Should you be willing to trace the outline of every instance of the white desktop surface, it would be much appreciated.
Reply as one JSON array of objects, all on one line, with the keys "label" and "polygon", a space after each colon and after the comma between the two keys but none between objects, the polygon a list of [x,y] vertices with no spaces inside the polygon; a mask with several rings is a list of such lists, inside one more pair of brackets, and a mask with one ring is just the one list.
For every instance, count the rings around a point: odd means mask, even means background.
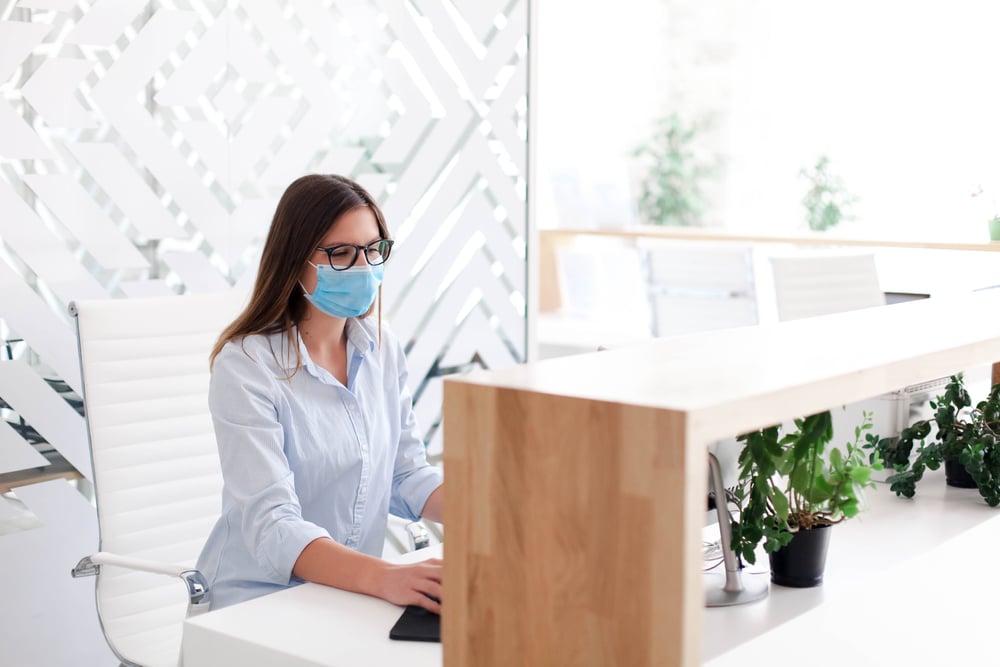
[{"label": "white desktop surface", "polygon": [[[772,662],[778,651],[804,656],[802,663],[815,667],[838,666],[983,664],[985,640],[995,623],[980,590],[992,587],[991,555],[1000,552],[1000,509],[989,508],[975,490],[946,487],[941,470],[926,473],[913,499],[897,498],[883,482],[868,494],[869,511],[833,528],[823,586],[803,590],[772,585],[766,600],[739,606],[704,610],[703,661],[710,667],[741,667]],[[322,667],[406,665],[410,667],[441,667],[442,647],[437,643],[392,641],[387,634],[403,609],[382,600],[314,584],[303,585],[189,619],[184,626],[184,667],[203,667],[232,664],[244,667]],[[408,562],[442,555],[439,545],[399,557]],[[766,556],[751,568],[762,573],[743,576],[768,577]],[[927,626],[927,641],[913,638]]]},{"label": "white desktop surface", "polygon": [[[1000,508],[989,508],[976,490],[946,487],[942,470],[926,473],[913,499],[897,498],[883,482],[867,494],[870,510],[833,528],[823,585],[800,590],[773,585],[766,600],[735,607],[706,609],[703,628],[703,663],[711,667],[730,667],[770,663],[777,654],[801,656],[800,664],[854,666],[984,664],[985,627],[995,624],[980,591],[993,588],[996,582],[989,564],[993,554],[1000,552]],[[915,633],[924,633],[927,639],[916,639]]]},{"label": "white desktop surface", "polygon": [[949,665],[997,665],[993,639],[996,627],[993,605],[995,577],[987,562],[1000,547],[1000,515],[926,552],[910,558],[900,555],[900,561],[880,577],[869,577],[840,588],[822,604],[708,662],[708,667],[730,667],[769,664],[776,655],[795,656],[811,667],[883,667],[890,665],[944,666]]},{"label": "white desktop surface", "polygon": [[[408,667],[439,667],[442,663],[441,643],[389,640],[389,630],[403,612],[403,608],[380,599],[315,584],[307,583],[188,619],[185,623],[182,652],[184,667],[217,667],[221,665],[238,665],[245,667],[382,667],[404,664]],[[397,562],[413,562],[442,555],[442,545],[436,545],[400,556]]]}]

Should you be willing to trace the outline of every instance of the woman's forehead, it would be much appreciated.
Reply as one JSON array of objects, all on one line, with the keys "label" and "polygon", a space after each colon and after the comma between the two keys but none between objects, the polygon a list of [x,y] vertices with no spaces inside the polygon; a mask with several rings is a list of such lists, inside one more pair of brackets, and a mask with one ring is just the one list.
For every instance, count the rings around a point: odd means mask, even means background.
[{"label": "woman's forehead", "polygon": [[371,209],[366,206],[359,206],[346,212],[334,221],[323,237],[323,244],[327,245],[336,242],[362,244],[378,239],[380,235],[377,220]]}]

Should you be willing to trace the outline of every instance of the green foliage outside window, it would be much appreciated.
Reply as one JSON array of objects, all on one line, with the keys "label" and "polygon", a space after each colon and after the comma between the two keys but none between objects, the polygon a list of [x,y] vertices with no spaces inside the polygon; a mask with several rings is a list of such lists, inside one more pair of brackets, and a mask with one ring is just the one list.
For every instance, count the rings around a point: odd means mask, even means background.
[{"label": "green foliage outside window", "polygon": [[812,167],[800,169],[800,176],[808,182],[808,188],[802,200],[806,213],[806,221],[810,230],[823,231],[834,227],[843,221],[853,219],[850,209],[857,199],[847,192],[842,180],[831,171],[829,158],[825,155],[821,155]]},{"label": "green foliage outside window", "polygon": [[678,113],[672,113],[657,122],[656,129],[650,140],[634,150],[632,154],[636,157],[643,172],[638,203],[638,211],[641,219],[648,224],[675,226],[699,226],[705,207],[703,188],[704,180],[716,173],[714,160],[704,157],[697,149],[697,144],[704,125],[686,122]]}]

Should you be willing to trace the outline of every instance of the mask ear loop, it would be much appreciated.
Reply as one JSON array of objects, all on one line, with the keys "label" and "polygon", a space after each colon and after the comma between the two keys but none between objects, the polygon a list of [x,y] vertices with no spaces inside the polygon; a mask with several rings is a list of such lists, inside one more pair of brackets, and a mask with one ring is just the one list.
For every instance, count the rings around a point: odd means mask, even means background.
[{"label": "mask ear loop", "polygon": [[377,299],[378,303],[377,308],[377,346],[380,352],[381,346],[382,320],[382,283],[380,283],[378,288]]},{"label": "mask ear loop", "polygon": [[[312,296],[305,287],[299,279],[298,284],[302,288],[304,296]],[[307,263],[313,267],[318,273],[319,269],[319,266],[315,264],[308,260],[307,259]]]}]

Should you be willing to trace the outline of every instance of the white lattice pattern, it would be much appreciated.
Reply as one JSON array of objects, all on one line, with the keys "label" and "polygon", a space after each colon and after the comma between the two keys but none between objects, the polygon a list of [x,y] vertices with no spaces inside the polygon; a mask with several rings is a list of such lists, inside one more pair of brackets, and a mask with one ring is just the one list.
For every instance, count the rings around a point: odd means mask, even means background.
[{"label": "white lattice pattern", "polygon": [[[388,316],[407,344],[422,422],[433,439],[440,414],[439,373],[472,364],[501,365],[522,359],[524,354],[527,2],[398,2],[245,0],[241,2],[106,0],[77,3],[54,0],[23,0],[6,9],[0,25],[0,210],[0,284],[3,288],[2,337],[17,340],[9,356],[26,360],[41,378],[63,378],[71,391],[79,389],[72,333],[63,308],[73,298],[210,290],[252,280],[257,252],[278,195],[293,178],[311,171],[345,173],[361,181],[379,197],[398,242],[384,288]],[[8,388],[2,397],[18,417],[43,408],[57,394]],[[30,461],[27,445],[8,435],[3,460]]]},{"label": "white lattice pattern", "polygon": [[384,282],[385,315],[407,346],[419,418],[434,454],[440,451],[441,375],[474,365],[498,366],[523,360],[525,348],[528,0],[0,0],[0,218],[0,419],[0,479],[62,458],[84,476],[90,475],[82,417],[73,407],[80,388],[74,336],[65,306],[74,299],[207,291],[253,281],[259,248],[278,197],[292,179],[309,172],[344,173],[362,182],[379,199],[397,243]]}]

